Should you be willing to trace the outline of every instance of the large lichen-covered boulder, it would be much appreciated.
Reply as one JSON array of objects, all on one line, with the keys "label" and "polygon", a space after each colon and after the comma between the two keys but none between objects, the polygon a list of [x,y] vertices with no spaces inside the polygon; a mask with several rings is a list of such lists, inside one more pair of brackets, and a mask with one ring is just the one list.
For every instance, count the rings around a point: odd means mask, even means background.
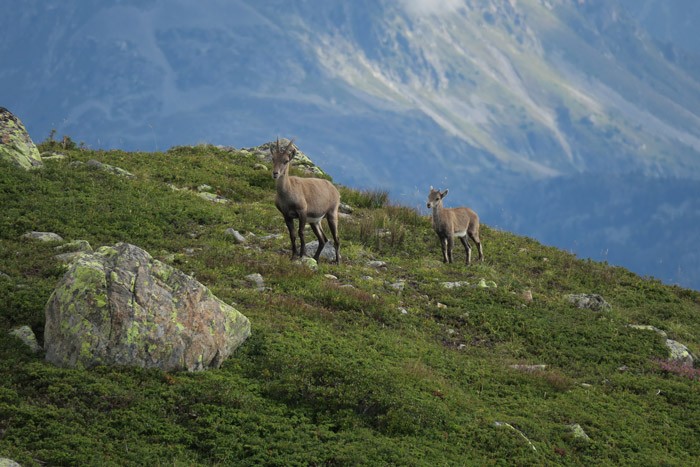
[{"label": "large lichen-covered boulder", "polygon": [[217,367],[250,336],[250,322],[245,316],[213,295],[209,289],[184,273],[151,257],[147,252],[131,244],[120,243],[113,246],[101,247],[95,252],[86,252],[74,259],[47,303],[44,344],[47,360],[62,367],[87,368],[98,365],[122,365],[177,370],[197,371]]},{"label": "large lichen-covered boulder", "polygon": [[30,137],[21,121],[7,109],[0,107],[0,159],[8,161],[25,169],[38,168],[43,166],[42,159],[36,146]]}]

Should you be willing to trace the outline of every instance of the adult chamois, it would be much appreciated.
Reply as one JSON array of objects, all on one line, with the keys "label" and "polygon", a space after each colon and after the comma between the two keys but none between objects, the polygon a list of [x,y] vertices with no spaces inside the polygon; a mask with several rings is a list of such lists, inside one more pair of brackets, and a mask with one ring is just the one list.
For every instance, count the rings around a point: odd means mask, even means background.
[{"label": "adult chamois", "polygon": [[[288,174],[290,163],[297,153],[292,140],[283,149],[278,138],[276,142],[270,145],[273,166],[272,175],[276,182],[276,194],[275,205],[282,214],[290,235],[292,254],[292,259],[304,256],[306,247],[304,233],[305,224],[309,223],[319,243],[314,258],[317,262],[323,249],[328,240],[322,228],[321,221],[325,217],[334,240],[335,252],[335,262],[340,263],[338,228],[338,212],[340,201],[339,193],[332,183],[325,179],[296,177]],[[300,251],[297,255],[294,219],[299,219],[298,234],[300,241]]]},{"label": "adult chamois", "polygon": [[454,237],[458,237],[466,249],[466,264],[469,265],[471,261],[471,248],[468,241],[467,236],[477,245],[480,261],[483,261],[483,252],[479,234],[480,222],[477,213],[468,207],[443,208],[442,201],[449,191],[434,190],[431,185],[426,206],[432,210],[432,225],[440,241],[444,263],[453,263],[453,251]]}]

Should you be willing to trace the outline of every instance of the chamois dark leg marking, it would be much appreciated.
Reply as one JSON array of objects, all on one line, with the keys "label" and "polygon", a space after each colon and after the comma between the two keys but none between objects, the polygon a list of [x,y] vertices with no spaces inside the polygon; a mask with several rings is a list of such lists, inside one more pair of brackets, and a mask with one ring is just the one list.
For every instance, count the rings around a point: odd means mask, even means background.
[{"label": "chamois dark leg marking", "polygon": [[469,265],[471,261],[471,246],[470,246],[466,236],[461,236],[463,237],[459,237],[461,241],[465,248],[466,256],[466,264]]}]

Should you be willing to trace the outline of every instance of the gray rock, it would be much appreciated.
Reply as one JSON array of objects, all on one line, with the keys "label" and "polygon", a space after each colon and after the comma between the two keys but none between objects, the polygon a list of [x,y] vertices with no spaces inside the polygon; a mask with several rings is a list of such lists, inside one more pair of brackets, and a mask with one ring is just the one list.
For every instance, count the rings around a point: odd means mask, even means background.
[{"label": "gray rock", "polygon": [[241,233],[236,230],[232,228],[227,228],[225,231],[226,234],[232,236],[235,243],[237,244],[241,244],[246,242],[245,238]]},{"label": "gray rock", "polygon": [[641,325],[629,324],[627,326],[633,329],[649,331],[651,331],[655,332],[665,338],[667,337],[667,333],[664,331],[660,329],[650,325]]},{"label": "gray rock", "polygon": [[580,309],[589,309],[593,311],[609,311],[612,309],[611,305],[604,300],[603,297],[597,294],[570,294],[565,297],[570,303]]},{"label": "gray rock", "polygon": [[135,175],[121,168],[107,164],[101,162],[93,159],[87,162],[86,165],[92,168],[110,173],[114,175],[121,176],[128,178],[135,178]]},{"label": "gray rock", "polygon": [[55,241],[56,242],[62,242],[65,240],[61,236],[55,233],[49,232],[43,232],[34,231],[25,233],[22,237],[25,238],[47,242]]},{"label": "gray rock", "polygon": [[246,280],[256,286],[260,290],[264,288],[264,280],[261,274],[257,273],[253,273],[246,276],[245,277]]},{"label": "gray rock", "polygon": [[42,349],[38,343],[35,335],[32,329],[29,326],[25,325],[13,329],[8,333],[18,338],[34,353],[38,353]]},{"label": "gray rock", "polygon": [[43,161],[50,161],[63,160],[67,158],[68,157],[64,154],[59,153],[55,152],[44,152],[40,154]]},{"label": "gray rock", "polygon": [[55,250],[63,253],[56,255],[55,258],[64,263],[69,263],[75,260],[80,255],[85,252],[90,253],[94,251],[88,241],[82,240],[76,240],[57,246]]},{"label": "gray rock", "polygon": [[351,214],[353,213],[353,209],[350,205],[341,202],[339,208],[339,212],[345,214]]},{"label": "gray rock", "polygon": [[69,252],[60,254],[55,256],[56,259],[63,263],[68,264],[74,261],[77,257],[81,256],[84,252],[78,251],[72,251],[74,252]]},{"label": "gray rock", "polygon": [[225,204],[229,202],[229,200],[225,198],[214,193],[204,191],[202,192],[198,192],[197,195],[201,198],[212,202]]},{"label": "gray rock", "polygon": [[459,288],[464,286],[468,286],[470,284],[466,281],[457,281],[455,282],[442,282],[441,284],[443,288],[451,289],[455,288]]},{"label": "gray rock", "polygon": [[37,148],[19,118],[3,107],[0,107],[0,160],[4,160],[25,169],[43,168],[43,162]]},{"label": "gray rock", "polygon": [[590,441],[590,437],[586,434],[582,427],[578,424],[570,424],[572,425],[567,425],[571,432],[574,438],[581,439],[588,441]]},{"label": "gray rock", "polygon": [[665,343],[670,353],[669,357],[669,361],[676,362],[682,365],[682,366],[693,367],[694,359],[692,355],[686,346],[674,340],[666,339]]},{"label": "gray rock", "polygon": [[[298,169],[308,174],[319,175],[326,175],[307,155],[300,150],[296,144],[292,145],[296,150],[296,154],[294,158],[294,166]],[[278,142],[276,141],[272,141],[256,147],[250,148],[242,148],[247,152],[251,153],[266,162],[271,163],[271,155],[270,148]],[[278,139],[281,147],[285,147],[289,144],[289,140],[285,138]]]},{"label": "gray rock", "polygon": [[367,263],[368,266],[377,269],[384,268],[387,266],[386,262],[377,260],[372,260]]},{"label": "gray rock", "polygon": [[317,271],[318,269],[318,265],[317,261],[313,258],[309,256],[305,256],[300,259],[301,263],[313,271]]},{"label": "gray rock", "polygon": [[74,368],[87,368],[99,365],[122,365],[161,369],[167,371],[195,371],[218,367],[250,334],[250,323],[246,317],[213,295],[210,290],[189,276],[153,258],[145,251],[133,245],[121,243],[100,249],[93,253],[83,253],[71,264],[46,305],[45,341],[46,360],[59,366]]},{"label": "gray rock", "polygon": [[694,364],[694,357],[686,346],[674,340],[668,338],[665,331],[650,325],[641,325],[629,324],[628,327],[639,330],[652,331],[662,336],[665,340],[665,344],[669,351],[669,356],[668,361],[678,363],[684,366],[692,367]]},{"label": "gray rock", "polygon": [[[326,259],[330,261],[335,261],[336,253],[333,241],[328,241],[324,246],[323,250],[321,251],[320,258]],[[314,240],[314,241],[307,243],[305,246],[306,255],[312,257],[313,257],[319,245],[318,241]]]},{"label": "gray rock", "polygon": [[405,281],[398,281],[400,282],[392,283],[388,286],[398,291],[403,291],[405,288]]},{"label": "gray rock", "polygon": [[8,458],[0,458],[0,467],[21,467],[21,465],[13,460],[12,460]]},{"label": "gray rock", "polygon": [[63,244],[56,247],[55,250],[59,252],[92,252],[93,249],[87,240],[74,240]]}]

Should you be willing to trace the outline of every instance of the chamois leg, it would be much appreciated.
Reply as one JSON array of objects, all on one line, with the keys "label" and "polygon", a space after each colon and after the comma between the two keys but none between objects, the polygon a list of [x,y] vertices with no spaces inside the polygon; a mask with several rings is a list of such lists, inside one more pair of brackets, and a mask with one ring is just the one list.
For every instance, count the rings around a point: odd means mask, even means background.
[{"label": "chamois leg", "polygon": [[461,241],[465,248],[466,256],[466,264],[469,265],[471,261],[471,248],[468,241],[466,236],[462,237],[459,237]]},{"label": "chamois leg", "polygon": [[480,241],[479,233],[477,232],[475,233],[470,233],[469,235],[470,237],[474,242],[477,246],[477,248],[479,255],[479,261],[483,261],[484,259],[482,244]]},{"label": "chamois leg", "polygon": [[447,248],[448,262],[451,263],[453,262],[453,254],[454,240],[453,236],[448,236],[447,241]]},{"label": "chamois leg", "polygon": [[314,255],[314,259],[318,262],[321,253],[327,241],[327,238],[324,233],[322,227],[320,223],[316,224],[310,224],[311,228],[318,240],[318,247]]},{"label": "chamois leg", "polygon": [[340,263],[341,257],[339,251],[339,247],[340,243],[338,233],[338,222],[337,211],[332,214],[327,216],[327,220],[330,231],[333,238],[336,254],[335,263]]},{"label": "chamois leg", "polygon": [[294,222],[293,218],[289,217],[285,217],[285,223],[288,229],[291,243],[292,255],[292,259],[296,258],[297,253],[296,246],[296,236],[295,231]]},{"label": "chamois leg", "polygon": [[442,237],[444,238],[440,238],[440,244],[442,252],[443,260],[444,263],[448,263],[447,246],[448,241],[447,237]]},{"label": "chamois leg", "polygon": [[300,241],[300,247],[299,256],[300,258],[306,255],[306,247],[304,231],[306,225],[306,221],[307,217],[305,213],[299,213],[299,223],[298,234]]}]

